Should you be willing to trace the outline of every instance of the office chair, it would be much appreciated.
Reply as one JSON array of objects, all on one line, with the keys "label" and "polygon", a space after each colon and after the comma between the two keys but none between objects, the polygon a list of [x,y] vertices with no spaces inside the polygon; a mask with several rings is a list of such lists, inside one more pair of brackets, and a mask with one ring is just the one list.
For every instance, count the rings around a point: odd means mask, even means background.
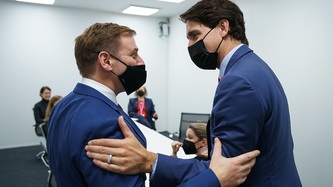
[{"label": "office chair", "polygon": [[[43,149],[44,150],[39,153],[39,159],[41,159],[44,164],[48,169],[47,186],[48,187],[52,187],[52,173],[49,166],[48,158],[48,154],[46,145],[41,141],[40,143]],[[41,123],[43,124],[38,125],[39,130],[44,138],[46,142],[46,136],[47,132],[46,123]]]},{"label": "office chair", "polygon": [[[40,126],[40,124],[36,124],[34,125],[33,125],[35,132],[38,137],[43,137],[43,134],[39,126]],[[44,150],[40,151],[40,152],[36,154],[36,159],[39,160],[40,160],[42,155],[44,154]]]},{"label": "office chair", "polygon": [[210,114],[200,113],[187,113],[183,112],[182,111],[181,116],[179,131],[179,141],[182,143],[186,136],[186,132],[188,128],[191,123],[207,123],[210,117]]},{"label": "office chair", "polygon": [[[38,137],[44,137],[43,134],[42,129],[41,131],[40,125],[45,124],[43,123],[41,124],[37,124],[33,125],[34,129],[35,132]],[[40,160],[42,155],[43,155],[45,151],[43,148],[43,150],[37,153],[36,155],[36,159],[39,160]]]}]

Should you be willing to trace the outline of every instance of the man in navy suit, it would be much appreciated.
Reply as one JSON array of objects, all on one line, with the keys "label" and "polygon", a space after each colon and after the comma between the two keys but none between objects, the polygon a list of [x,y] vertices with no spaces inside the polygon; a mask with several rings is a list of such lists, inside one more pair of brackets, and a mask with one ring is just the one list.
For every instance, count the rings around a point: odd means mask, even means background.
[{"label": "man in navy suit", "polygon": [[[85,32],[76,38],[75,49],[75,57],[78,68],[82,77],[82,81],[76,85],[73,91],[66,96],[62,100],[54,109],[49,121],[47,144],[50,167],[59,187],[90,186],[100,187],[107,186],[144,186],[146,177],[146,173],[140,173],[136,175],[123,175],[110,172],[96,167],[86,155],[85,147],[89,140],[97,138],[112,138],[119,139],[124,137],[119,128],[118,123],[118,118],[122,115],[126,123],[142,146],[146,147],[146,140],[144,136],[136,125],[124,111],[118,106],[116,96],[120,93],[125,91],[128,95],[143,85],[146,80],[146,74],[144,62],[138,54],[138,48],[134,39],[135,31],[127,27],[111,23],[97,23],[83,31]],[[109,156],[109,162],[112,162],[112,156]]]},{"label": "man in navy suit", "polygon": [[[223,144],[223,156],[232,157],[256,149],[260,149],[260,154],[255,165],[244,183],[239,186],[254,187],[279,187],[283,186],[294,187],[302,186],[295,163],[293,152],[293,143],[288,105],[287,99],[281,84],[276,76],[269,66],[248,47],[249,43],[246,37],[243,13],[236,4],[228,0],[201,0],[180,16],[181,20],[186,23],[186,29],[190,56],[195,65],[202,69],[211,70],[218,68],[220,72],[219,81],[215,93],[208,132],[210,136],[211,148],[213,144],[213,138],[218,137]],[[155,174],[151,182],[155,184],[159,183],[177,185],[195,176],[207,167],[207,163],[191,161],[186,163],[178,161],[159,155]],[[106,140],[96,140],[93,144],[106,144]],[[100,167],[112,170],[112,168],[105,167],[105,163],[98,163]],[[126,151],[130,146],[123,147]],[[111,143],[111,147],[117,145]],[[124,168],[129,167],[122,164]]]},{"label": "man in navy suit", "polygon": [[[124,187],[145,186],[146,173],[152,173],[157,156],[156,154],[149,155],[148,159],[153,161],[146,167],[134,167],[125,175],[107,171],[96,166],[86,154],[85,147],[90,140],[100,138],[124,139],[124,136],[117,123],[122,123],[131,134],[133,139],[145,150],[146,144],[146,139],[140,130],[127,114],[118,106],[116,96],[120,93],[125,91],[129,94],[141,87],[146,82],[146,74],[144,62],[138,54],[138,48],[134,39],[135,31],[127,27],[112,23],[96,23],[89,27],[79,36],[75,39],[75,56],[77,65],[82,78],[81,82],[77,84],[73,91],[61,100],[53,110],[49,119],[47,144],[50,167],[59,187],[78,187],[89,186],[94,187],[115,186]],[[225,173],[234,174],[238,174],[247,175],[254,163],[254,158],[257,154],[248,154],[229,160],[222,157],[220,148],[217,157],[217,163],[206,171],[217,181],[216,175],[221,176],[221,171],[218,171],[216,166],[222,163]],[[107,158],[107,164],[117,163],[117,157],[109,154]],[[240,175],[237,179],[245,177]],[[233,165],[229,167],[231,163],[237,163]],[[223,174],[224,177],[229,175]]]}]

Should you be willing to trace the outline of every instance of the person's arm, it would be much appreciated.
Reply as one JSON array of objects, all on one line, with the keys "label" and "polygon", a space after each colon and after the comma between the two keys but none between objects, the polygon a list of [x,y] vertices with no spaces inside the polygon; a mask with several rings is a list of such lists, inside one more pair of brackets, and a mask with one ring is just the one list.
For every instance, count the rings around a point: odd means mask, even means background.
[{"label": "person's arm", "polygon": [[[243,183],[246,179],[248,174],[250,173],[251,169],[255,163],[255,158],[259,152],[254,152],[250,154],[246,154],[239,156],[242,157],[244,163],[250,163],[242,165],[242,163],[238,163],[237,158],[230,158],[235,160],[232,162],[223,162],[223,159],[228,159],[221,156],[222,149],[222,145],[219,139],[215,138],[214,150],[215,150],[212,156],[212,159],[210,163],[209,169],[202,172],[196,176],[181,184],[176,187],[186,187],[201,186],[218,187],[222,186],[223,187],[233,187]],[[234,174],[235,173],[239,173],[240,177]],[[239,165],[239,167],[235,167],[232,165]],[[228,169],[231,169],[229,172]],[[221,165],[226,164],[228,165]],[[234,171],[231,170],[235,169]]]},{"label": "person's arm", "polygon": [[211,123],[211,131],[212,137],[218,137],[222,142],[224,146],[223,155],[227,157],[233,157],[257,148],[259,139],[262,134],[261,133],[266,116],[265,115],[265,110],[259,97],[259,93],[248,80],[241,76],[229,75],[231,76],[225,76],[220,82],[215,95],[213,111],[214,117],[213,121]]},{"label": "person's arm", "polygon": [[[123,118],[119,116],[118,122],[124,136],[124,139],[97,139],[89,141],[87,147],[86,145],[87,156],[93,159],[93,162],[98,166],[102,168],[116,173],[133,175],[139,173],[152,173],[152,165],[154,164],[158,154],[151,152],[147,151],[139,142],[125,123]],[[107,161],[110,154],[113,155],[111,164],[108,164]]]},{"label": "person's arm", "polygon": [[[101,169],[94,164],[91,159],[87,157],[84,149],[81,149],[80,157],[75,157],[73,163],[76,163],[77,169],[79,169],[80,175],[84,176],[85,183],[89,186],[103,187],[114,186],[130,186],[143,185],[145,180],[145,174],[141,173],[134,175],[122,175],[117,173],[111,172]],[[85,131],[91,130],[90,136],[80,136],[84,142],[79,143],[79,145],[84,145],[82,143],[87,142],[91,138],[105,137],[118,139],[123,137],[117,124],[117,120],[112,120],[107,120],[108,122],[94,126],[93,129],[85,129]],[[67,147],[71,150],[79,150],[77,143],[73,144],[69,143],[72,147]],[[73,135],[70,142],[75,142],[77,138],[76,135]],[[90,125],[84,124],[86,126]],[[74,155],[73,153],[70,154]]]},{"label": "person's arm", "polygon": [[[91,140],[87,146],[86,145],[87,156],[93,159],[93,161],[97,166],[110,171],[123,174],[134,174],[142,172],[151,173],[152,171],[152,166],[156,159],[157,155],[155,153],[147,151],[137,140],[126,125],[121,117],[118,121],[125,138],[121,140],[117,139],[101,139]],[[245,180],[244,178],[244,174],[248,174],[254,163],[256,158],[259,154],[259,151],[254,151],[232,158],[224,158],[221,154],[221,148],[219,149],[214,149],[214,158],[212,158],[212,170],[217,176],[219,180],[225,187],[239,185],[241,181]],[[111,164],[106,163],[110,154],[113,155],[112,162]],[[233,176],[232,180],[229,180],[230,176]],[[162,168],[167,170],[172,168]]]},{"label": "person's arm", "polygon": [[137,108],[136,103],[138,102],[135,102],[135,98],[133,98],[129,100],[128,107],[128,114],[130,117],[134,117],[138,116],[137,113]]},{"label": "person's arm", "polygon": [[158,119],[158,115],[156,111],[155,110],[155,106],[151,98],[152,110],[152,116],[156,121]]},{"label": "person's arm", "polygon": [[42,112],[38,105],[36,104],[33,109],[35,122],[36,122],[36,125],[40,124],[44,122],[44,118],[43,120],[41,116],[42,116],[41,112]]}]

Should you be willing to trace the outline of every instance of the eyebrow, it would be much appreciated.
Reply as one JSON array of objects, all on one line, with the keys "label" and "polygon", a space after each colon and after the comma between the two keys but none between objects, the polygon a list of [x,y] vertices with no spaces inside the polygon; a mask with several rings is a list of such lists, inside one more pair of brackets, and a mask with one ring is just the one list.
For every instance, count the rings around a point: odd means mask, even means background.
[{"label": "eyebrow", "polygon": [[188,40],[190,37],[193,37],[199,34],[200,34],[202,33],[198,30],[192,30],[188,32],[187,35]]},{"label": "eyebrow", "polygon": [[139,49],[138,48],[134,48],[131,52],[130,50],[130,54],[132,55],[138,53]]}]

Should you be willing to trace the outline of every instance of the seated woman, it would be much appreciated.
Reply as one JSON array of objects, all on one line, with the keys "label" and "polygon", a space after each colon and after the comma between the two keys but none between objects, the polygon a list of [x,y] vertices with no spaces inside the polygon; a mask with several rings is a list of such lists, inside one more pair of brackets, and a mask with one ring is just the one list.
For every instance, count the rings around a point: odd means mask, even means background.
[{"label": "seated woman", "polygon": [[51,91],[50,87],[46,86],[44,86],[40,89],[40,93],[39,94],[41,98],[41,101],[40,101],[34,105],[33,109],[35,122],[36,123],[36,127],[40,124],[44,123],[45,115],[47,106],[49,102],[51,95]]},{"label": "seated woman", "polygon": [[196,154],[196,159],[201,160],[208,160],[208,144],[206,132],[206,128],[207,124],[205,123],[191,123],[188,128],[186,132],[186,137],[182,143],[178,141],[174,141],[171,143],[172,149],[172,155],[173,157],[177,157],[177,151],[178,153],[180,147],[182,147],[186,155],[187,154]]},{"label": "seated woman", "polygon": [[154,130],[156,130],[155,124],[154,120],[158,120],[158,115],[155,110],[154,104],[152,100],[152,99],[146,97],[147,95],[147,89],[143,86],[138,89],[135,93],[136,98],[132,98],[129,100],[128,109],[128,115],[131,117],[138,118],[139,122],[145,125]]},{"label": "seated woman", "polygon": [[58,95],[56,95],[52,97],[49,102],[47,106],[45,116],[45,120],[44,118],[45,124],[44,123],[43,128],[44,136],[47,137],[47,124],[51,113],[54,107],[62,98],[62,96]]}]

